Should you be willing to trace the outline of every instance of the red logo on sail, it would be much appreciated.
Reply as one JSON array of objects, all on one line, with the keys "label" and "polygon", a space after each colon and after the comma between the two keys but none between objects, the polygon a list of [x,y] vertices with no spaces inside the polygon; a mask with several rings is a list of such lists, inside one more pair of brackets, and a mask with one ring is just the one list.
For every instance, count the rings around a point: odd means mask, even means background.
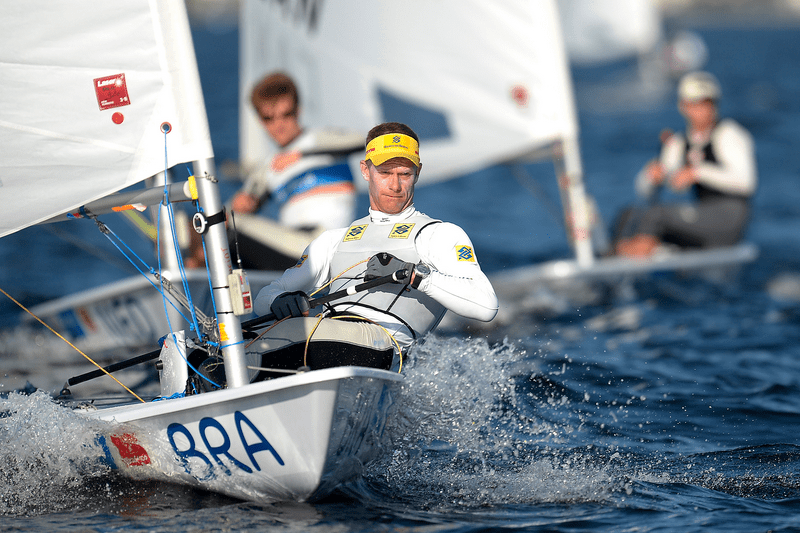
[{"label": "red logo on sail", "polygon": [[125,76],[122,72],[121,74],[97,78],[93,80],[95,90],[100,110],[104,110],[131,104],[127,88]]}]

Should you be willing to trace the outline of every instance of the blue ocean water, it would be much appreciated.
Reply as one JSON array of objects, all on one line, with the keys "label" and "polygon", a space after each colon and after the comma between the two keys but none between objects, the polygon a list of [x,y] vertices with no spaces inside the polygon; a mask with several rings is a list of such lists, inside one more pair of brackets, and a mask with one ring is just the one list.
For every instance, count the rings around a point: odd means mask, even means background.
[{"label": "blue ocean water", "polygon": [[[488,331],[436,335],[409,357],[397,412],[387,427],[387,453],[367,469],[362,480],[318,504],[254,504],[168,484],[140,483],[122,479],[86,460],[85,428],[41,393],[4,399],[0,425],[0,530],[43,529],[55,531],[413,531],[417,532],[536,531],[800,531],[800,411],[800,305],[790,289],[775,290],[778,281],[800,274],[800,156],[794,146],[800,130],[800,28],[695,26],[710,50],[707,68],[719,76],[725,91],[721,112],[747,126],[757,141],[760,181],[749,238],[760,246],[760,258],[726,286],[667,274],[636,285],[634,291],[559,314],[523,314]],[[538,185],[533,191],[502,166],[418,190],[417,206],[424,212],[458,223],[469,232],[485,270],[491,272],[570,254],[561,223],[548,206],[558,200],[550,164],[528,166]],[[631,81],[631,64],[574,69],[587,186],[607,221],[633,198],[631,178],[655,151],[660,128],[682,126],[670,92],[656,99],[638,93]],[[3,265],[0,287],[29,304],[125,275],[88,252],[77,252],[58,236],[37,227],[0,242]],[[197,27],[195,37],[217,160],[236,160],[237,149],[235,62],[238,37],[234,29]],[[57,371],[42,352],[41,362],[28,368],[30,381]],[[89,226],[80,233],[93,246],[103,246]],[[3,301],[0,309],[7,318],[14,308]],[[2,361],[8,376],[11,360]]]}]

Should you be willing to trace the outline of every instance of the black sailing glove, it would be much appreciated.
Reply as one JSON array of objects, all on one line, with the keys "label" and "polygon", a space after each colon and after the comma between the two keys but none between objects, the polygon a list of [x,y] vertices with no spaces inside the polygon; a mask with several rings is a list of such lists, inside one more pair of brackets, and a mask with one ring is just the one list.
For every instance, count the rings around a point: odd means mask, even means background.
[{"label": "black sailing glove", "polygon": [[271,312],[275,315],[276,319],[280,320],[287,317],[295,317],[308,316],[310,308],[309,302],[309,298],[303,291],[297,291],[293,292],[287,292],[282,294],[275,298],[270,307]]},{"label": "black sailing glove", "polygon": [[406,274],[405,278],[395,280],[396,283],[401,283],[411,278],[415,266],[412,262],[405,262],[386,252],[382,252],[375,255],[368,260],[367,267],[364,278],[365,282],[374,279],[393,274],[399,270],[406,269]]}]

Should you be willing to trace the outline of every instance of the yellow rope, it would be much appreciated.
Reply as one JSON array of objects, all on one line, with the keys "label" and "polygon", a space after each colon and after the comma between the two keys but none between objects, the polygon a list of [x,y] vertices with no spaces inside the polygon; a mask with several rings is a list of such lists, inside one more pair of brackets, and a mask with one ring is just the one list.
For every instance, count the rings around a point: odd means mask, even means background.
[{"label": "yellow rope", "polygon": [[43,321],[5,291],[0,287],[0,292],[1,292],[12,301],[61,339],[74,349],[89,361],[96,366],[110,377],[136,398],[143,403],[147,403],[145,401],[123,384],[119,380],[113,376],[100,365],[89,357],[60,334]]},{"label": "yellow rope", "polygon": [[311,339],[311,338],[320,324],[324,317],[321,313],[319,318],[309,334],[307,338],[304,350],[303,365],[307,367],[307,354]]},{"label": "yellow rope", "polygon": [[[388,331],[388,330],[379,324],[369,319],[355,315],[350,316],[339,316],[329,317],[335,319],[348,318],[362,320],[373,324],[381,328],[387,335],[395,345],[398,351],[400,362],[398,373],[402,371],[403,359],[403,354],[399,344],[393,336]],[[365,259],[354,264],[342,271],[318,289],[308,296],[313,296],[327,287],[337,279],[351,269],[361,264],[368,262],[370,259]],[[320,313],[319,319],[312,329],[307,338],[304,350],[303,365],[307,367],[307,354],[311,339],[323,319],[327,317]],[[277,321],[251,341],[244,347],[247,348],[282,321],[290,317]]]},{"label": "yellow rope", "polygon": [[341,272],[330,280],[325,284],[315,291],[308,296],[313,296],[328,286],[348,271],[353,268],[361,264],[365,263],[369,261],[369,259],[365,259],[352,265]]}]

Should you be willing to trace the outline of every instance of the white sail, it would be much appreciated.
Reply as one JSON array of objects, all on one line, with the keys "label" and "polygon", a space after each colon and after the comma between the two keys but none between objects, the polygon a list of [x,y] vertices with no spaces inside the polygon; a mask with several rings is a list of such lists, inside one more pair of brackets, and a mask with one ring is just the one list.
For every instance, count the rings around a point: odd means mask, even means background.
[{"label": "white sail", "polygon": [[568,54],[572,63],[594,64],[624,59],[636,58],[653,52],[663,39],[661,8],[655,0],[559,0],[558,4],[561,17],[564,37]]},{"label": "white sail", "polygon": [[[0,21],[0,181],[0,208],[3,212],[0,237],[68,211],[140,181],[178,163],[212,158],[213,154],[184,0],[116,1],[78,0],[55,2],[44,0],[6,3]],[[167,150],[161,124],[167,121],[173,130],[166,136]]]},{"label": "white sail", "polygon": [[249,103],[249,90],[264,75],[275,70],[285,71],[295,79],[301,92],[302,122],[307,126],[341,126],[366,133],[373,126],[388,119],[408,123],[421,136],[425,183],[525,156],[560,139],[577,137],[577,122],[572,89],[555,0],[505,0],[499,3],[482,0],[411,0],[403,2],[376,1],[364,3],[335,0],[300,2],[243,1],[241,15],[241,74],[240,157],[245,165],[259,164],[268,150],[268,141]]}]

